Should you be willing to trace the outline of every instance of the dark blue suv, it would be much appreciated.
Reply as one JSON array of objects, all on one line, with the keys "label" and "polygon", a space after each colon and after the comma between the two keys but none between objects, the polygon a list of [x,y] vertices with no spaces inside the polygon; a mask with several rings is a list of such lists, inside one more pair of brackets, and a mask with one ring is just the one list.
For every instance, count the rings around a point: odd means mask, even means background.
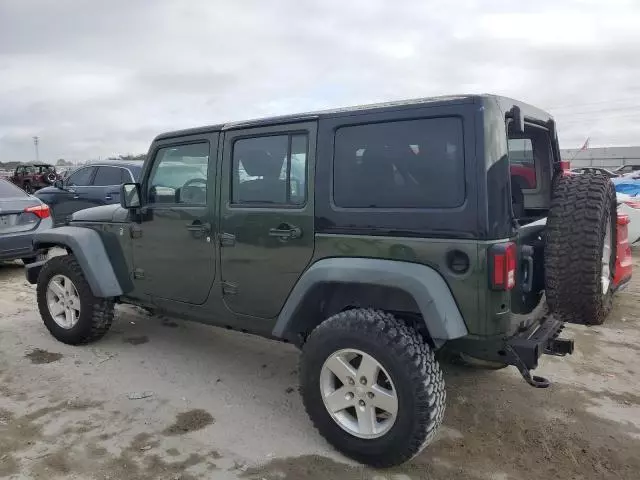
[{"label": "dark blue suv", "polygon": [[130,161],[106,161],[87,165],[78,168],[72,172],[63,180],[56,181],[54,185],[39,190],[35,195],[50,207],[54,221],[55,226],[65,224],[67,218],[77,211],[92,207],[115,203],[119,203],[120,185],[124,183],[137,182],[142,168],[142,162]]}]

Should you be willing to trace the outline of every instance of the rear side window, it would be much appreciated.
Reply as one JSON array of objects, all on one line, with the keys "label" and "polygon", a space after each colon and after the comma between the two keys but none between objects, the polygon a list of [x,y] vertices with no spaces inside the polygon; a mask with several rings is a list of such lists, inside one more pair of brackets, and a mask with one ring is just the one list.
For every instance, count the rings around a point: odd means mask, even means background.
[{"label": "rear side window", "polygon": [[123,183],[123,173],[128,173],[123,169],[118,167],[102,166],[98,168],[93,183],[94,186],[110,186],[119,185]]},{"label": "rear side window", "polygon": [[336,206],[346,208],[453,208],[461,205],[465,198],[463,131],[462,120],[456,117],[445,117],[343,127],[338,129],[335,136],[333,184],[333,195]]}]

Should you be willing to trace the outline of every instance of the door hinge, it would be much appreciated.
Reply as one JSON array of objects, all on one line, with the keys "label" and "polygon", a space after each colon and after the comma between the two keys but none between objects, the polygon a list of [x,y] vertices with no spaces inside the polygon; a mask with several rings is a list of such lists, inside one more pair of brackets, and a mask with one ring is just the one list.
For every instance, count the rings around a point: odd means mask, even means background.
[{"label": "door hinge", "polygon": [[136,279],[143,279],[145,275],[144,274],[144,270],[143,270],[139,268],[135,268],[133,272],[133,278]]},{"label": "door hinge", "polygon": [[232,295],[234,295],[238,293],[238,288],[237,284],[231,283],[233,282],[224,281],[223,280],[222,285],[223,294]]},{"label": "door hinge", "polygon": [[224,233],[224,232],[219,235],[219,238],[220,246],[225,247],[230,247],[235,245],[236,239],[235,235],[228,233]]}]

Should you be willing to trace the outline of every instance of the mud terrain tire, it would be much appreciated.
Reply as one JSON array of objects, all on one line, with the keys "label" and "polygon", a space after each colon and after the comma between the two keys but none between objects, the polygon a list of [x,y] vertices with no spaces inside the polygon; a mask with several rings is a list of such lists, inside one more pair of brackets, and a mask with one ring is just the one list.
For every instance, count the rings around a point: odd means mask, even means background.
[{"label": "mud terrain tire", "polygon": [[[348,456],[362,463],[377,467],[389,467],[403,463],[418,454],[433,438],[443,419],[445,406],[445,386],[442,373],[430,347],[418,332],[391,314],[381,311],[369,309],[354,309],[339,313],[327,319],[312,332],[304,346],[301,358],[300,376],[301,394],[307,412],[318,431],[335,447]],[[325,406],[321,383],[326,361],[338,352],[352,349],[360,351],[377,361],[392,382],[397,401],[397,413],[392,426],[381,435],[374,438],[363,438],[350,433],[334,419]],[[363,381],[356,378],[355,389]]]},{"label": "mud terrain tire", "polygon": [[[551,208],[548,216],[545,251],[545,279],[546,297],[550,311],[563,320],[571,323],[602,324],[612,307],[612,282],[614,275],[617,239],[616,232],[617,213],[615,188],[609,178],[597,174],[581,174],[556,178],[553,190]],[[608,226],[609,228],[609,282],[603,280],[603,252]]]},{"label": "mud terrain tire", "polygon": [[[82,272],[81,268],[73,255],[64,255],[51,258],[42,268],[38,276],[37,289],[37,301],[40,314],[47,329],[56,339],[66,344],[75,345],[91,343],[103,337],[109,329],[113,321],[114,315],[114,303],[113,299],[95,297]],[[47,292],[51,279],[57,275],[63,275],[71,281],[79,299],[80,307],[80,312],[76,323],[71,328],[64,328],[53,319],[47,301]]]}]

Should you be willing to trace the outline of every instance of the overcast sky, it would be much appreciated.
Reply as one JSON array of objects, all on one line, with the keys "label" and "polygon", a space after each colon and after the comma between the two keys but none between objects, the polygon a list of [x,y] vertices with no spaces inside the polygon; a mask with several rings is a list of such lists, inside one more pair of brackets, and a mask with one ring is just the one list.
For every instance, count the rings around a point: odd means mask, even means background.
[{"label": "overcast sky", "polygon": [[32,136],[39,135],[41,160],[83,160],[119,154],[146,152],[151,138],[161,131],[219,122],[394,99],[458,93],[495,93],[514,97],[547,109],[558,118],[561,148],[575,148],[591,136],[591,146],[640,145],[640,0],[540,0],[523,2],[510,0],[417,0],[320,0],[216,1],[152,0],[0,0],[0,161],[31,161],[34,157]]}]

